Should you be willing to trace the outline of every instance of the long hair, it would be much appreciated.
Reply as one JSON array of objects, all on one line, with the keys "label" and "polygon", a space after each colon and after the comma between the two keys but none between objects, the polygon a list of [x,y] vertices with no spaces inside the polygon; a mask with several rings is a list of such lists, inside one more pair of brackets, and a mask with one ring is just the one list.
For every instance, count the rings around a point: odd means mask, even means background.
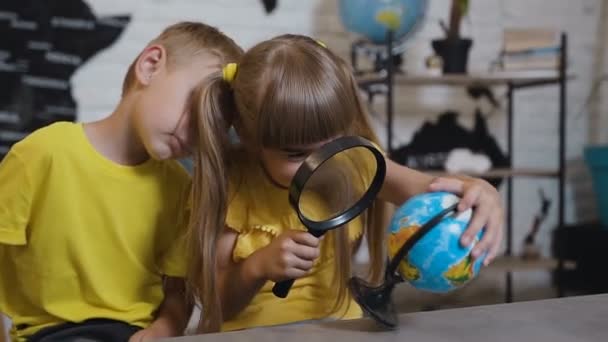
[{"label": "long hair", "polygon": [[[328,49],[309,37],[294,35],[282,35],[254,46],[244,54],[233,84],[234,97],[239,116],[237,121],[241,131],[247,138],[248,142],[258,148],[280,148],[317,143],[344,134],[360,135],[378,144],[378,140],[369,123],[368,114],[359,97],[356,83],[353,74],[345,62]],[[384,232],[382,222],[385,205],[378,201],[364,214],[365,232],[370,251],[370,267],[368,275],[371,281],[377,282],[382,274],[384,263]],[[337,272],[333,283],[337,285],[336,301],[331,314],[342,306],[347,296],[347,281],[351,274],[351,263],[354,246],[349,242],[347,229],[337,229],[329,233],[334,244]]]},{"label": "long hair", "polygon": [[229,87],[223,79],[221,72],[216,72],[203,81],[194,93],[193,112],[198,113],[195,117],[198,130],[197,141],[198,150],[195,156],[195,162],[192,193],[192,205],[189,222],[189,267],[187,276],[189,288],[194,298],[199,299],[202,305],[202,313],[198,331],[203,332],[213,332],[219,330],[222,320],[221,306],[216,285],[216,247],[219,237],[225,226],[227,199],[226,154],[229,143],[228,138],[229,118],[232,114],[232,101]]},{"label": "long hair", "polygon": [[[221,323],[220,301],[216,287],[216,247],[219,236],[224,227],[226,213],[227,191],[226,166],[226,149],[228,142],[228,130],[235,111],[230,86],[223,80],[221,69],[226,63],[239,61],[243,51],[235,42],[217,29],[202,23],[194,22],[182,22],[168,27],[156,38],[149,43],[162,45],[167,53],[168,68],[178,68],[192,63],[198,59],[212,57],[218,60],[217,70],[201,81],[190,96],[191,119],[196,143],[194,151],[194,169],[191,193],[188,230],[188,267],[186,277],[188,298],[193,302],[199,300],[202,306],[202,313],[198,331],[218,331]],[[134,61],[129,68],[123,83],[123,96],[129,92],[135,83]]]}]

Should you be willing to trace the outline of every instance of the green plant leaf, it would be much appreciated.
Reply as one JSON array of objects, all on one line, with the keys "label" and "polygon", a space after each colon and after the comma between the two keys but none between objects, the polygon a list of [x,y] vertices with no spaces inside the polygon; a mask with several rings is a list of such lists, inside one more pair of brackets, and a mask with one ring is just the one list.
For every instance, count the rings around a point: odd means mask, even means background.
[{"label": "green plant leaf", "polygon": [[457,0],[461,15],[461,17],[463,17],[467,15],[469,8],[469,0]]}]

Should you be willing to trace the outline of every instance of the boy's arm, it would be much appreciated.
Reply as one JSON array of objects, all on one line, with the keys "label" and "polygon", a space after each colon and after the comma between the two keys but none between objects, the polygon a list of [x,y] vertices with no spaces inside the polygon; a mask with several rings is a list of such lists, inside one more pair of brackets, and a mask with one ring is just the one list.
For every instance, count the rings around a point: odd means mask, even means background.
[{"label": "boy's arm", "polygon": [[155,321],[147,328],[139,331],[131,337],[130,342],[135,342],[151,340],[162,337],[182,336],[187,325],[193,308],[186,297],[185,290],[185,283],[182,278],[166,277],[164,280],[164,289],[165,297],[159,308]]},{"label": "boy's arm", "polygon": [[[179,233],[162,257],[160,263],[160,270],[164,276],[163,279],[163,286],[164,298],[157,311],[155,319],[151,325],[133,335],[129,341],[132,342],[147,341],[163,337],[182,336],[186,328],[190,318],[193,308],[193,302],[187,299],[185,279],[187,269],[186,236],[188,210],[181,212],[179,217],[181,222],[178,226]],[[184,191],[183,199],[187,198],[188,188],[187,186]]]}]

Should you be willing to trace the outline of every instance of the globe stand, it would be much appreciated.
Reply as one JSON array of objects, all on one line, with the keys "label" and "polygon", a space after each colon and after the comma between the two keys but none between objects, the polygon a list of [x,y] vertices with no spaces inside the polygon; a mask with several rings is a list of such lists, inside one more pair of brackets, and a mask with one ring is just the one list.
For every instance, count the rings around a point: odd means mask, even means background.
[{"label": "globe stand", "polygon": [[399,265],[416,243],[447,216],[456,212],[457,204],[453,204],[433,217],[427,222],[403,244],[390,262],[385,271],[385,282],[379,286],[375,287],[359,277],[352,277],[349,282],[349,287],[354,298],[364,311],[373,318],[376,322],[389,329],[393,329],[397,327],[398,323],[398,316],[392,300],[392,292],[396,284],[404,281],[398,272]]},{"label": "globe stand", "polygon": [[382,285],[375,287],[358,277],[352,277],[349,282],[349,287],[353,296],[357,302],[363,309],[367,313],[377,322],[386,328],[391,329],[395,329],[398,323],[396,310],[392,298],[392,292],[395,285],[403,280],[397,278],[385,281]]},{"label": "globe stand", "polygon": [[[404,49],[399,45],[397,45],[391,49],[391,54],[390,59],[387,53],[386,43],[382,44],[377,44],[366,40],[362,39],[354,42],[351,47],[351,62],[353,65],[354,72],[357,74],[363,74],[371,72],[378,73],[388,70],[388,64],[391,60],[393,64],[392,66],[394,71],[398,73],[404,73],[401,69],[404,60],[403,57]],[[367,58],[371,61],[373,66],[371,70],[359,70],[358,65],[358,56],[361,55]]]}]

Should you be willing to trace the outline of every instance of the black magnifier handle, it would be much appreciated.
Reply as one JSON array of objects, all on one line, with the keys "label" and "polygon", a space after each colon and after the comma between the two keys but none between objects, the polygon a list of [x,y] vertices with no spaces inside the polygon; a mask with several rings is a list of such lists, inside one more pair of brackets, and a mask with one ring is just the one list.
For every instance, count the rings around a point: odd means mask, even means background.
[{"label": "black magnifier handle", "polygon": [[272,291],[274,295],[280,298],[286,298],[289,293],[290,290],[295,281],[295,279],[288,279],[290,280],[286,280],[276,283],[273,287]]},{"label": "black magnifier handle", "polygon": [[[280,298],[286,298],[289,293],[289,292],[295,281],[295,279],[288,279],[274,284],[272,291],[274,295]],[[324,235],[325,231],[317,231],[309,230],[309,233],[316,237],[320,237],[320,236]]]}]

